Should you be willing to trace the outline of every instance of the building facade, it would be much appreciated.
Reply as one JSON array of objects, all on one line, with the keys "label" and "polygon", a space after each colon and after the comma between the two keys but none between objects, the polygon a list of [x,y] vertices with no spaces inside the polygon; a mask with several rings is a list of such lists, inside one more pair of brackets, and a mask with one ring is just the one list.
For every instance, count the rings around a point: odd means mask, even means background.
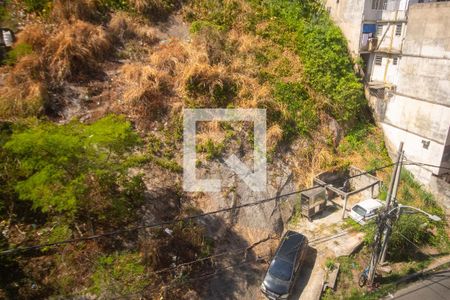
[{"label": "building facade", "polygon": [[[407,167],[417,179],[431,189],[435,186],[439,186],[440,191],[432,191],[442,193],[442,184],[450,182],[449,170],[450,166],[450,2],[442,2],[417,0],[328,0],[325,4],[331,16],[340,27],[349,42],[349,49],[355,57],[361,57],[363,64],[366,93],[379,125],[383,128],[386,144],[391,155],[403,140],[406,159],[417,162],[424,162],[438,167],[408,165]],[[446,194],[444,198],[450,199],[450,195]]]}]

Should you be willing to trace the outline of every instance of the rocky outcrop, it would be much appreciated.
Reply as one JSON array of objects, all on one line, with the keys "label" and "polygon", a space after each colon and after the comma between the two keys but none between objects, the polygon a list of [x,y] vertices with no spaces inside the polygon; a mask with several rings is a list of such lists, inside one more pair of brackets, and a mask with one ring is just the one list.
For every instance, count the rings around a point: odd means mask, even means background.
[{"label": "rocky outcrop", "polygon": [[[268,166],[267,175],[267,190],[263,192],[254,192],[231,170],[223,163],[219,161],[208,163],[209,167],[200,169],[197,178],[211,178],[220,179],[222,183],[222,193],[203,193],[196,196],[196,205],[204,211],[211,211],[253,203],[265,199],[274,199],[264,203],[250,206],[222,213],[213,218],[207,219],[209,232],[214,239],[223,243],[228,230],[232,230],[244,240],[249,246],[266,239],[270,240],[282,234],[285,224],[291,216],[294,208],[294,204],[299,195],[293,195],[286,197],[281,196],[295,190],[293,175],[288,164],[280,160],[277,160]],[[271,247],[268,243],[267,247],[258,247],[258,251],[264,251]]]}]

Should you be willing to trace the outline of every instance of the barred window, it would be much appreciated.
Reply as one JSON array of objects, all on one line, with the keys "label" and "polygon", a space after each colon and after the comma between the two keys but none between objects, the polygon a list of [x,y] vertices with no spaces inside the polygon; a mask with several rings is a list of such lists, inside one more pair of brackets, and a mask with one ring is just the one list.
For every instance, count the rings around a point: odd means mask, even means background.
[{"label": "barred window", "polygon": [[387,9],[387,6],[388,0],[372,0],[372,9],[377,10],[383,10]]},{"label": "barred window", "polygon": [[375,65],[382,65],[382,56],[378,55],[376,55],[375,58]]},{"label": "barred window", "polygon": [[402,25],[401,23],[396,25],[395,35],[397,36],[401,36],[402,30]]},{"label": "barred window", "polygon": [[376,34],[377,36],[381,36],[383,32],[383,27],[385,27],[381,24],[378,24],[376,28]]}]

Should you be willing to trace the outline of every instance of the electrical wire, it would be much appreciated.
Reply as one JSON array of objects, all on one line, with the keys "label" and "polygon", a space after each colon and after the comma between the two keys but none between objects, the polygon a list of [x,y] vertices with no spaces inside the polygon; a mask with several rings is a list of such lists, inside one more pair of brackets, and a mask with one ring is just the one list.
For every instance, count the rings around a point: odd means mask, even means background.
[{"label": "electrical wire", "polygon": [[[258,205],[278,200],[279,202],[284,197],[291,196],[317,188],[318,186],[296,191],[257,201],[232,207],[220,209],[215,211],[200,214],[179,219],[146,225],[143,225],[125,229],[118,230],[90,236],[59,241],[57,242],[17,248],[1,251],[0,254],[8,254],[38,249],[66,244],[98,239],[103,237],[107,237],[146,228],[155,228],[180,222],[186,222],[195,219],[221,213]],[[174,270],[186,266],[211,259],[228,255],[235,255],[245,251],[249,250],[249,247],[244,247],[231,251],[226,251],[174,266],[155,271],[154,273],[158,274]],[[206,274],[186,280],[191,282],[215,276],[231,268],[254,262],[256,261],[245,261],[238,264],[229,265],[221,268],[216,269],[213,273]],[[384,166],[372,169],[371,170],[350,176],[346,180],[375,172],[395,165],[397,163],[393,163]],[[418,162],[409,161],[403,165],[417,165],[441,168],[450,170],[449,168]],[[421,248],[415,244],[402,234],[398,233],[410,243],[419,249]],[[322,237],[309,242],[312,243],[316,240],[319,240],[328,237]],[[265,257],[269,257],[269,255],[257,258],[262,259]],[[330,184],[320,185],[319,186],[325,187]],[[172,283],[164,287],[169,287],[174,283]],[[141,291],[141,292],[145,291],[148,286]]]},{"label": "electrical wire", "polygon": [[221,274],[228,270],[245,265],[257,262],[270,257],[270,253],[266,255],[256,257],[256,259],[243,261],[235,264],[229,264],[225,266],[217,268],[212,272],[203,274],[199,276],[181,281],[174,281],[168,284],[164,284],[164,285],[149,289],[150,284],[146,286],[139,291],[134,293],[122,294],[119,296],[111,298],[109,299],[124,299],[124,297],[136,296],[140,295],[145,292],[150,292],[158,290],[165,289],[181,284],[186,284],[187,282],[191,282],[202,281],[208,278],[212,278]]},{"label": "electrical wire", "polygon": [[[159,289],[166,288],[179,284],[189,282],[193,282],[201,280],[219,275],[225,271],[232,268],[259,261],[271,257],[270,253],[262,256],[257,256],[255,260],[247,261],[247,260],[239,263],[226,266],[215,269],[212,273],[208,273],[203,275],[192,278],[182,282],[176,281],[166,285],[157,287],[152,289],[148,289],[149,285],[148,285],[139,291],[131,294],[124,294],[118,297],[111,299],[123,299],[124,296],[135,296],[140,294],[144,292],[144,291],[149,292]],[[324,236],[313,239],[309,241],[309,245],[319,243],[330,240],[335,237],[339,237],[350,232],[347,230],[343,230],[339,233],[328,236]],[[179,267],[194,263],[201,260],[201,259],[184,264],[181,264],[171,268],[162,269],[152,273],[159,273],[175,269]],[[303,244],[301,244],[296,247],[284,255],[288,255],[294,252],[298,251]],[[224,255],[229,253],[229,250],[221,253],[204,258],[206,259],[212,257],[216,257]],[[240,249],[248,249],[249,247]]]},{"label": "electrical wire", "polygon": [[[244,204],[217,210],[183,218],[146,225],[142,225],[129,228],[116,230],[99,234],[54,242],[30,246],[16,248],[0,251],[0,255],[10,254],[34,250],[61,245],[81,242],[123,234],[142,229],[151,228],[157,228],[180,222],[187,222],[199,218],[244,208],[263,204],[274,201],[280,201],[282,197],[287,197],[311,190],[315,189],[320,186],[326,187],[335,181],[332,181],[324,185],[320,184],[306,189],[294,191],[289,193],[278,195],[274,197],[264,199]],[[347,180],[368,174],[390,167],[396,165],[396,163],[393,163],[386,165],[347,177]],[[422,163],[410,162],[410,164],[426,164]],[[439,167],[438,165],[433,167]]]},{"label": "electrical wire", "polygon": [[403,164],[405,165],[409,165],[424,166],[437,168],[446,170],[450,170],[450,167],[446,167],[437,165],[429,164],[420,162],[416,162],[410,161],[406,163]]},{"label": "electrical wire", "polygon": [[[418,249],[419,250],[421,250],[420,246],[419,246],[406,237],[405,235],[398,231],[395,232],[397,233],[403,238]],[[421,252],[430,258],[431,259],[432,259],[434,258],[430,255],[426,253]],[[393,232],[393,227],[388,225],[388,226]]]},{"label": "electrical wire", "polygon": [[[1,251],[0,255],[40,249],[45,247],[49,247],[72,243],[87,241],[97,239],[104,237],[112,236],[148,228],[157,228],[181,222],[187,222],[195,219],[217,214],[254,206],[278,200],[279,202],[284,197],[295,195],[300,193],[318,188],[318,186],[314,186],[309,188],[288,193],[275,196],[275,197],[268,198],[236,206],[225,208],[213,211],[195,215],[173,220],[145,225],[137,226],[125,229],[121,229],[113,231],[90,236],[64,240],[51,243],[47,243],[38,245],[17,248]],[[327,184],[322,186],[327,186]]]}]

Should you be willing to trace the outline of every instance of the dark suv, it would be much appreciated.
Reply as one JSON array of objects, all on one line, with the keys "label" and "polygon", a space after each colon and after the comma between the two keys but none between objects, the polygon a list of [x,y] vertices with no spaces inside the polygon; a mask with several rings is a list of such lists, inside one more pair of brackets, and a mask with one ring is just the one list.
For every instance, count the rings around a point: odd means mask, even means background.
[{"label": "dark suv", "polygon": [[287,231],[282,238],[279,246],[270,264],[261,287],[261,291],[270,299],[287,299],[294,285],[296,275],[298,272],[306,254],[308,242],[307,238],[302,234],[292,231]]}]

